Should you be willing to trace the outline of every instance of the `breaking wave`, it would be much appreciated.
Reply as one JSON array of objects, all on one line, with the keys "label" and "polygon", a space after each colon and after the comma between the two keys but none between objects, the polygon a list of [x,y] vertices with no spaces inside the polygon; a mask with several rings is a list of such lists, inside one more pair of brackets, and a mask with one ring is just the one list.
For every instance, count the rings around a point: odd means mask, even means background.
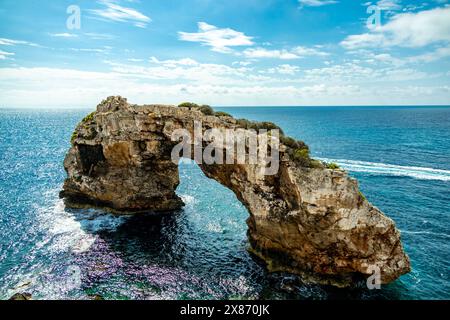
[{"label": "breaking wave", "polygon": [[319,160],[330,162],[334,162],[338,164],[343,168],[349,171],[358,172],[371,173],[369,174],[380,175],[404,176],[422,180],[431,180],[450,181],[450,170],[446,170],[422,167],[410,166],[402,166],[389,164],[369,162],[351,160],[319,158]]}]

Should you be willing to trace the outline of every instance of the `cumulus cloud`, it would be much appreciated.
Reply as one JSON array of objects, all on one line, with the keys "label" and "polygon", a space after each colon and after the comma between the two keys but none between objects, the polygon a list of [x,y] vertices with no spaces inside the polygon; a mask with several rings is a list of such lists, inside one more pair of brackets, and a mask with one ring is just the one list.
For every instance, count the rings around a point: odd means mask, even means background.
[{"label": "cumulus cloud", "polygon": [[442,48],[438,48],[433,51],[419,55],[407,58],[408,61],[413,63],[420,62],[430,62],[445,58],[450,56],[450,47],[440,47]]},{"label": "cumulus cloud", "polygon": [[284,75],[290,75],[292,76],[296,74],[300,71],[300,68],[298,66],[287,64],[283,64],[273,68],[269,68],[267,72],[268,73],[278,73]]},{"label": "cumulus cloud", "polygon": [[0,86],[13,82],[22,84],[5,91],[5,94],[0,96],[0,104],[11,106],[32,106],[59,107],[63,105],[67,107],[93,107],[107,96],[119,94],[128,98],[134,103],[171,103],[176,104],[187,99],[211,104],[232,105],[273,105],[330,104],[330,96],[336,104],[341,102],[349,103],[349,98],[355,97],[359,89],[353,85],[340,85],[316,84],[303,86],[281,85],[266,85],[258,83],[236,84],[201,84],[190,82],[184,83],[164,84],[160,82],[154,83],[131,78],[125,74],[120,74],[116,72],[96,72],[51,68],[0,68]]},{"label": "cumulus cloud", "polygon": [[198,31],[193,33],[183,32],[179,32],[179,39],[184,41],[197,42],[207,46],[211,47],[213,51],[227,53],[231,51],[230,47],[243,46],[249,46],[253,45],[252,37],[248,36],[241,32],[228,28],[219,28],[213,25],[203,22],[198,22]]},{"label": "cumulus cloud", "polygon": [[376,3],[377,7],[381,10],[400,10],[402,7],[399,0],[381,0]]},{"label": "cumulus cloud", "polygon": [[[270,67],[252,65],[244,66],[238,63],[228,65],[211,63],[203,63],[188,57],[177,59],[162,59],[152,57],[145,61],[130,60],[126,63],[114,61],[104,61],[110,71],[97,72],[57,68],[32,68],[18,67],[0,68],[0,87],[2,91],[0,98],[0,104],[7,106],[93,106],[106,96],[120,94],[137,103],[177,103],[187,100],[201,101],[202,103],[226,105],[292,105],[383,104],[382,98],[385,104],[449,103],[449,91],[442,87],[416,87],[410,92],[397,82],[429,77],[430,75],[412,68],[382,67],[365,67],[353,62],[321,68],[305,69],[293,64],[282,64]],[[388,60],[393,57],[379,55],[377,59]]]},{"label": "cumulus cloud", "polygon": [[[385,85],[381,81],[379,85],[365,86],[361,84],[330,83],[326,82],[302,85],[265,84],[254,81],[243,84],[221,84],[211,83],[207,84],[191,82],[179,83],[164,83],[160,81],[152,82],[132,78],[127,75],[114,72],[95,72],[67,69],[45,68],[0,68],[0,85],[4,88],[8,87],[0,97],[0,104],[6,106],[78,107],[93,107],[106,97],[118,94],[127,97],[131,103],[168,103],[177,104],[185,100],[197,101],[213,105],[333,105],[381,105],[428,104],[432,103],[449,104],[450,87],[445,85],[425,86],[409,86]],[[20,83],[20,86],[6,87],[12,83]]]},{"label": "cumulus cloud", "polygon": [[421,47],[436,43],[443,42],[447,43],[450,42],[450,6],[443,8],[439,8],[423,11],[416,13],[404,13],[395,15],[388,23],[379,27],[375,28],[373,32],[349,36],[341,42],[342,46],[348,49],[353,49],[373,47],[390,47],[394,46],[407,47]]}]

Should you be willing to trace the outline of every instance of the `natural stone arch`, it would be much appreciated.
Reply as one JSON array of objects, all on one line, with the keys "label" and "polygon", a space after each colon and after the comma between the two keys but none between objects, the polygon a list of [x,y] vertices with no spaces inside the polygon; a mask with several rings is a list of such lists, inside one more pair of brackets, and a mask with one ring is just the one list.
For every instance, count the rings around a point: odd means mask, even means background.
[{"label": "natural stone arch", "polygon": [[[409,259],[403,251],[399,233],[392,220],[385,216],[361,195],[356,180],[350,178],[344,170],[304,167],[295,162],[282,144],[280,148],[281,163],[278,173],[272,176],[263,176],[260,165],[237,164],[209,165],[199,164],[205,175],[232,190],[249,211],[248,234],[252,252],[267,262],[268,271],[285,271],[302,275],[307,280],[341,286],[346,286],[372,274],[373,267],[381,269],[381,282],[390,282],[410,270]],[[99,105],[96,112],[84,119],[73,134],[73,144],[66,157],[64,165],[68,175],[61,195],[69,206],[77,207],[87,205],[103,206],[119,212],[168,211],[180,209],[184,205],[175,192],[179,183],[178,166],[172,162],[171,153],[176,142],[171,141],[172,132],[181,128],[187,129],[193,136],[194,121],[201,121],[204,129],[234,129],[240,127],[235,119],[225,116],[207,116],[197,110],[158,105],[131,106],[121,97],[110,97]]]}]

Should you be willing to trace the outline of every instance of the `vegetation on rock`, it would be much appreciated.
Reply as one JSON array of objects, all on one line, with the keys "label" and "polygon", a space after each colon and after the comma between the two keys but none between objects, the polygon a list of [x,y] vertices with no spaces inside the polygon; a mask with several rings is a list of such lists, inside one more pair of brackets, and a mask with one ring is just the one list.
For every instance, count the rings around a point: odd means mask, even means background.
[{"label": "vegetation on rock", "polygon": [[359,195],[360,197],[363,201],[367,200],[365,195],[360,191],[359,190]]},{"label": "vegetation on rock", "polygon": [[72,145],[78,137],[78,134],[76,130],[72,133],[71,140]]},{"label": "vegetation on rock", "polygon": [[89,122],[94,120],[94,116],[96,112],[94,112],[96,111],[92,112],[85,117],[84,116],[83,120],[80,122],[83,123]]},{"label": "vegetation on rock", "polygon": [[245,119],[239,119],[238,118],[237,123],[240,127],[247,129],[260,130],[269,130],[278,129],[281,135],[285,135],[283,131],[280,127],[275,124],[271,122],[262,122],[252,121]]},{"label": "vegetation on rock", "polygon": [[340,169],[339,165],[333,162],[329,163],[326,163],[326,167],[327,169],[331,169],[335,170],[336,169]]},{"label": "vegetation on rock", "polygon": [[208,105],[199,105],[195,103],[189,102],[184,102],[177,106],[187,108],[190,110],[196,109],[203,113],[205,115],[215,115],[214,110]]},{"label": "vegetation on rock", "polygon": [[223,117],[222,116],[228,117],[232,117],[230,114],[222,111],[217,111],[216,113],[215,111],[215,116]]},{"label": "vegetation on rock", "polygon": [[198,108],[200,106],[194,103],[188,102],[184,102],[180,104],[179,103],[178,107],[182,107],[187,108],[190,110],[194,108]]},{"label": "vegetation on rock", "polygon": [[211,115],[211,116],[215,115],[215,113],[213,109],[208,105],[203,105],[201,106],[197,109],[205,115]]},{"label": "vegetation on rock", "polygon": [[[312,168],[322,168],[326,167],[323,163],[317,160],[311,159],[310,154],[309,147],[302,141],[286,136],[281,128],[273,122],[265,121],[261,122],[248,120],[249,119],[237,119],[236,122],[239,127],[249,130],[279,130],[280,134],[280,142],[287,147],[287,152],[294,161],[301,166]],[[230,114],[221,111],[215,112],[209,105],[200,105],[190,102],[184,102],[177,106],[180,107],[188,108],[189,110],[196,109],[207,115],[214,115],[219,117],[223,116],[232,117]],[[338,169],[337,164],[335,168],[333,165],[330,169]]]}]

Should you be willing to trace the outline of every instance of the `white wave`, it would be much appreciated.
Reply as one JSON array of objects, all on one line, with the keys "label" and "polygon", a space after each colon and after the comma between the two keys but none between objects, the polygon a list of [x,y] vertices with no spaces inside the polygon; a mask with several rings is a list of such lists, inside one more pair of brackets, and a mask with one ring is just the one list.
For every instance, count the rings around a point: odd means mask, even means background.
[{"label": "white wave", "polygon": [[[47,235],[41,242],[37,243],[36,248],[45,248],[53,252],[71,251],[77,253],[85,252],[90,248],[97,238],[96,233],[103,230],[113,231],[125,221],[126,217],[120,216],[114,216],[110,214],[106,214],[98,210],[91,209],[81,213],[71,213],[65,210],[65,206],[62,199],[49,199],[49,201],[54,201],[52,205],[40,207],[37,208],[39,223],[40,228],[45,231]],[[48,194],[44,195],[50,198],[54,198]]]},{"label": "white wave", "polygon": [[210,232],[215,233],[223,233],[223,228],[219,223],[215,222],[211,222],[206,225],[206,229]]},{"label": "white wave", "polygon": [[413,166],[403,166],[390,164],[370,162],[352,160],[319,158],[317,159],[328,162],[334,162],[338,164],[343,168],[349,171],[357,172],[361,172],[379,175],[404,176],[424,180],[431,180],[450,181],[450,170],[446,170]]},{"label": "white wave", "polygon": [[190,195],[182,194],[184,195],[180,195],[181,199],[182,199],[186,206],[193,206],[196,202],[196,201],[195,197],[194,197]]}]

